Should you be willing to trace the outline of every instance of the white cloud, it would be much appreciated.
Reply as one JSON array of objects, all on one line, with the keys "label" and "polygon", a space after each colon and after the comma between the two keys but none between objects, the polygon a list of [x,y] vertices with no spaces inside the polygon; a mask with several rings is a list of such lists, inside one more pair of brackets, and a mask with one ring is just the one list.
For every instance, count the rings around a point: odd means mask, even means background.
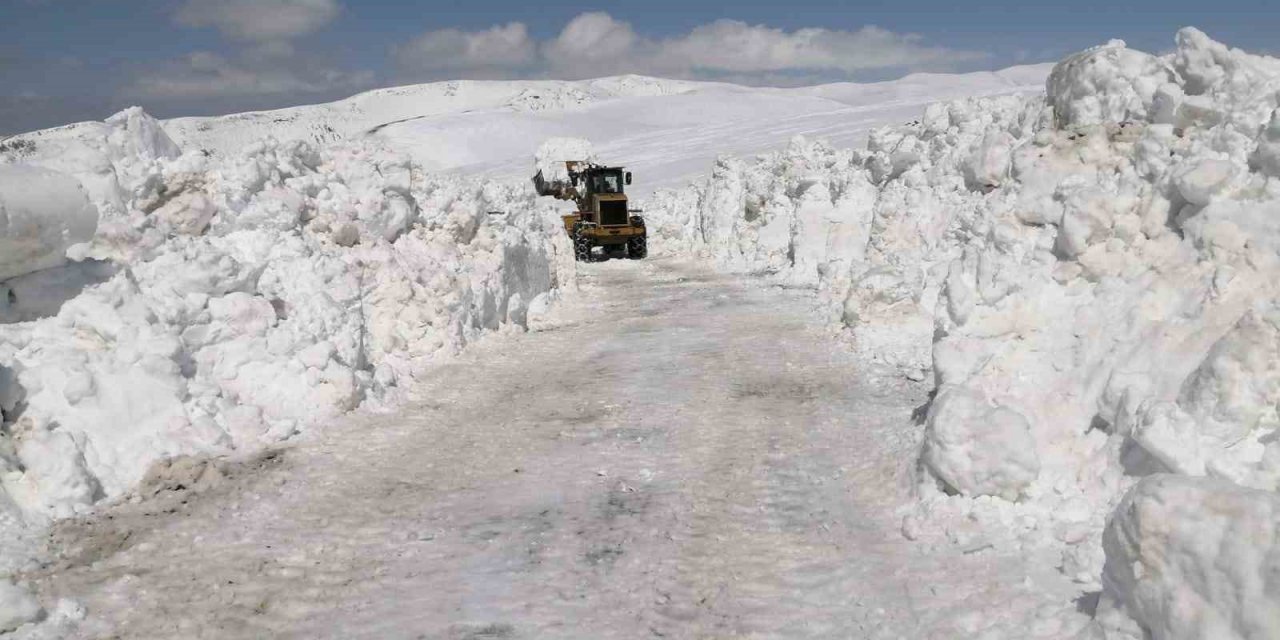
[{"label": "white cloud", "polygon": [[195,52],[161,70],[138,78],[125,94],[145,98],[184,99],[210,97],[253,96],[318,93],[341,88],[359,89],[369,85],[374,78],[369,72],[347,72],[333,69],[315,68],[308,65],[297,68],[286,60],[271,64],[262,64],[260,59],[249,63],[233,61],[211,52]]},{"label": "white cloud", "polygon": [[243,49],[242,52],[246,59],[258,61],[287,60],[296,55],[296,49],[292,43],[284,40],[274,40],[259,43]]},{"label": "white cloud", "polygon": [[529,64],[536,59],[536,46],[523,23],[511,23],[476,32],[466,32],[455,29],[449,29],[427,32],[395,50],[395,57],[400,64],[409,68],[424,70],[468,70],[486,68],[519,68]]},{"label": "white cloud", "polygon": [[176,12],[174,19],[180,25],[197,28],[213,27],[229,38],[250,41],[264,41],[288,39],[311,33],[323,27],[336,18],[341,11],[341,5],[335,0],[187,0]]},{"label": "white cloud", "polygon": [[647,38],[637,33],[631,25],[602,12],[587,12],[572,19],[555,38],[534,44],[523,24],[514,23],[474,33],[453,29],[429,32],[394,51],[403,66],[427,71],[448,72],[483,70],[485,77],[541,75],[571,79],[630,73],[672,77],[731,79],[736,82],[780,84],[789,80],[846,79],[859,74],[903,70],[946,70],[987,57],[983,54],[931,45],[918,35],[900,34],[872,26],[850,31],[810,27],[791,31],[732,20],[720,20],[696,27],[689,32],[664,39]]},{"label": "white cloud", "polygon": [[730,20],[720,20],[696,28],[685,36],[662,42],[659,46],[662,58],[674,65],[683,60],[690,68],[732,73],[829,70],[850,73],[880,69],[934,67],[947,67],[959,62],[983,57],[970,52],[959,52],[942,47],[925,45],[919,36],[898,34],[872,26],[853,31],[806,28],[790,32],[778,29]]},{"label": "white cloud", "polygon": [[314,52],[298,51],[294,42],[298,37],[317,31],[334,20],[343,10],[338,0],[185,0],[173,16],[177,24],[194,28],[213,27],[228,39],[239,40],[233,55],[198,50],[180,59],[157,65],[137,76],[119,95],[133,99],[175,101],[209,99],[244,99],[249,102],[254,98],[291,98],[367,88],[374,81],[374,74],[366,71],[346,71],[327,66]]},{"label": "white cloud", "polygon": [[[415,79],[531,77],[584,78],[629,73],[696,79],[714,78],[746,84],[791,84],[854,78],[860,74],[912,70],[946,70],[985,57],[981,54],[933,45],[916,36],[869,27],[851,31],[811,28],[791,31],[730,20],[719,20],[668,38],[647,38],[605,12],[588,12],[571,19],[555,37],[539,43],[522,23],[514,22],[476,31],[449,29],[428,31],[391,51],[405,76]],[[174,17],[181,25],[215,27],[228,37],[243,41],[234,55],[200,51],[155,68],[134,80],[120,95],[151,99],[187,100],[268,97],[284,100],[368,88],[376,78],[370,71],[342,71],[320,61],[315,52],[296,49],[295,38],[325,26],[342,11],[339,0],[187,0]]]},{"label": "white cloud", "polygon": [[605,12],[590,12],[581,14],[569,22],[557,37],[545,46],[544,53],[552,64],[558,66],[573,66],[587,64],[593,59],[613,61],[638,54],[640,49],[649,48],[627,23],[616,20]]}]

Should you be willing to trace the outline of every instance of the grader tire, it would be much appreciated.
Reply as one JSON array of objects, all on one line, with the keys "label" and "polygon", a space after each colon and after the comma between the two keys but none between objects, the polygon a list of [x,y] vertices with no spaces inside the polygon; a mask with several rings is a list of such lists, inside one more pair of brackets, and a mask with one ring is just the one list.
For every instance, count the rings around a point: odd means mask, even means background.
[{"label": "grader tire", "polygon": [[580,235],[575,235],[574,241],[575,259],[579,262],[588,262],[592,261],[592,250],[593,246],[590,238]]},{"label": "grader tire", "polygon": [[635,260],[647,257],[647,236],[638,236],[627,241],[626,250],[628,258]]}]

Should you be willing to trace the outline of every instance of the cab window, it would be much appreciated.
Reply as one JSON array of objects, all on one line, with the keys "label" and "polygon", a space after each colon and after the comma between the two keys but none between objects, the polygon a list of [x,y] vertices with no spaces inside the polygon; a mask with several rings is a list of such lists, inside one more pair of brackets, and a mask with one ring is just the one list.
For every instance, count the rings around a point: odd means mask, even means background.
[{"label": "cab window", "polygon": [[622,181],[620,173],[605,173],[593,175],[592,191],[596,193],[622,193]]}]

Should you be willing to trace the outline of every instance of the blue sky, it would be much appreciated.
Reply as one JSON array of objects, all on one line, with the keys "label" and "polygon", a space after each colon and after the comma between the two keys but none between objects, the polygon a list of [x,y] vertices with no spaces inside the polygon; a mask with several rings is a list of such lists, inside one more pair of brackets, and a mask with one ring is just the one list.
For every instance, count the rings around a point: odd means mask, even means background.
[{"label": "blue sky", "polygon": [[1056,60],[1064,54],[1117,37],[1133,47],[1157,53],[1171,49],[1175,30],[1190,24],[1233,46],[1264,53],[1273,48],[1280,15],[1259,2],[1224,0],[1211,4],[1180,1],[1130,3],[1077,0],[1071,4],[997,0],[974,3],[941,0],[883,1],[694,2],[675,0],[591,4],[569,0],[436,2],[377,0],[0,0],[0,134],[84,119],[99,119],[124,106],[140,104],[158,116],[199,115],[329,100],[378,86],[457,78],[584,78],[625,72],[770,85],[890,79],[914,71],[966,71]]}]

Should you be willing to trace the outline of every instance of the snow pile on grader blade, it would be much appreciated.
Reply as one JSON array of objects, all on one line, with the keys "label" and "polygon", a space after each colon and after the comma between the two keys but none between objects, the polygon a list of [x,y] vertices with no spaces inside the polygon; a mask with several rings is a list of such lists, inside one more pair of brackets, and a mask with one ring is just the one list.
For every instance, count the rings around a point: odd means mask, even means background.
[{"label": "snow pile on grader blade", "polygon": [[595,163],[597,158],[590,142],[580,138],[557,137],[547,139],[539,148],[535,155],[535,174],[533,178],[535,189],[540,196],[549,196],[565,200],[572,199],[573,181],[571,174],[579,167],[585,167]]}]

